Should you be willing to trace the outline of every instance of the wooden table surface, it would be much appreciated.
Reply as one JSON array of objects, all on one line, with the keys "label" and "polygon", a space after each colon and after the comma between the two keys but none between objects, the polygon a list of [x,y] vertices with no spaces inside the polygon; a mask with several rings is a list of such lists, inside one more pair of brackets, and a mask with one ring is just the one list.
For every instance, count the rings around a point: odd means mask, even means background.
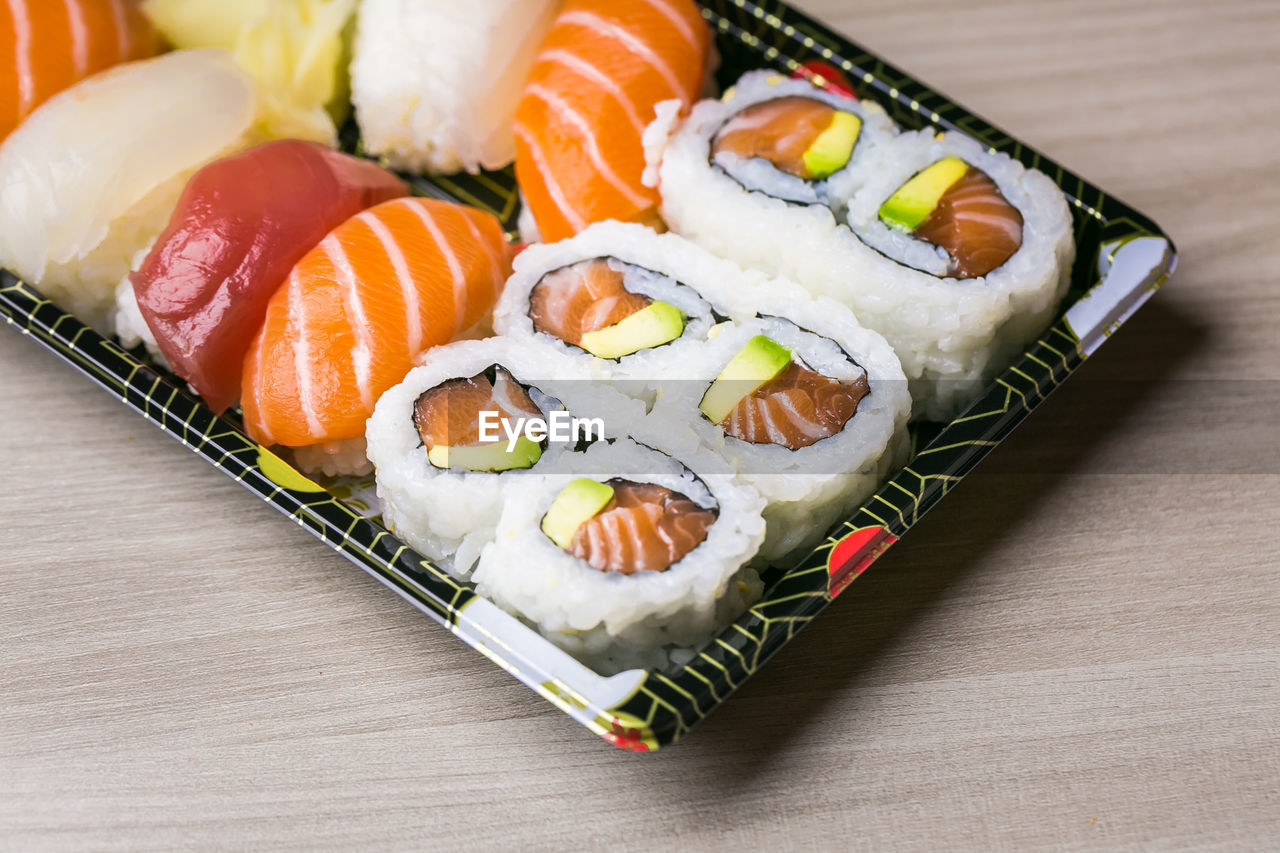
[{"label": "wooden table surface", "polygon": [[1280,843],[1280,468],[1276,424],[1280,378],[1280,7],[1272,0],[1060,0],[1053,2],[906,0],[806,0],[801,6],[1157,219],[1178,241],[1182,267],[1166,288],[1080,371],[1077,390],[1054,397],[908,537],[684,743],[649,758],[612,749],[36,345],[0,329],[0,543],[0,849],[315,848],[319,847],[740,848],[1262,848]]}]

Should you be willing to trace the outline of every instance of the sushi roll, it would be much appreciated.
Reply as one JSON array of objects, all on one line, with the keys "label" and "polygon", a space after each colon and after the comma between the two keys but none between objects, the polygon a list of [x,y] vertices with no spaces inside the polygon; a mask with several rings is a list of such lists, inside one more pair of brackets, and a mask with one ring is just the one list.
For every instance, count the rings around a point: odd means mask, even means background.
[{"label": "sushi roll", "polygon": [[554,0],[473,0],[462,5],[444,0],[363,0],[360,6],[351,67],[352,97],[365,149],[397,168],[417,172],[448,173],[502,168],[516,158],[512,124],[521,85],[529,73],[539,43],[549,27],[558,2]]},{"label": "sushi roll", "polygon": [[538,339],[586,363],[596,378],[629,380],[618,387],[645,397],[647,383],[677,371],[690,357],[715,324],[727,318],[745,319],[755,315],[753,293],[763,286],[756,274],[747,273],[674,234],[659,234],[639,224],[608,221],[595,224],[576,236],[558,243],[534,245],[518,255],[493,317],[498,334]]},{"label": "sushi roll", "polygon": [[88,324],[107,332],[118,283],[130,272],[135,255],[148,246],[165,227],[187,181],[198,168],[215,159],[240,151],[253,143],[256,108],[255,87],[222,50],[181,51],[121,65],[80,82],[43,103],[0,147],[0,264],[33,285]]},{"label": "sushi roll", "polygon": [[656,223],[658,194],[641,181],[645,167],[642,136],[659,103],[671,99],[686,107],[696,99],[705,80],[711,48],[710,33],[694,0],[565,0],[542,44],[521,92],[515,117],[516,175],[529,216],[521,232],[524,240],[558,241],[573,235],[594,222],[610,219]]},{"label": "sushi roll", "polygon": [[[825,185],[826,203],[800,203],[781,190],[748,189],[716,163],[715,146],[743,91],[756,92],[760,80],[781,89],[793,85],[779,77],[763,78],[753,73],[723,101],[702,101],[682,123],[673,108],[665,106],[645,136],[650,180],[660,186],[663,216],[671,229],[740,264],[796,281],[815,295],[826,295],[852,308],[860,322],[883,335],[894,348],[910,381],[916,416],[948,421],[966,407],[990,376],[1004,368],[1025,343],[1043,328],[1067,287],[1074,250],[1070,215],[1062,192],[1045,176],[956,132],[941,135],[929,130],[865,140],[865,154],[855,145],[846,177],[834,177]],[[968,182],[955,188],[971,194],[939,200],[952,185],[935,186],[949,174],[957,180],[971,169]],[[988,229],[981,206],[990,202],[1004,210]],[[939,209],[931,224],[912,219]],[[864,117],[863,132],[873,123]]]},{"label": "sushi roll", "polygon": [[495,216],[470,207],[420,198],[399,198],[371,207],[341,224],[301,258],[269,300],[264,321],[244,360],[241,389],[244,426],[254,441],[290,448],[295,462],[306,470],[329,474],[364,473],[369,467],[364,455],[365,424],[381,394],[402,380],[422,351],[453,340],[488,317],[510,268],[510,247]]},{"label": "sushi roll", "polygon": [[758,598],[762,588],[757,575],[748,565],[764,537],[763,501],[752,488],[627,439],[593,444],[586,452],[562,456],[551,475],[524,478],[510,486],[493,543],[485,548],[473,577],[481,594],[534,625],[544,636],[604,675],[631,668],[665,666],[677,651],[700,648]]},{"label": "sushi roll", "polygon": [[766,314],[745,322],[722,325],[677,380],[668,380],[652,411],[632,433],[638,440],[706,468],[723,465],[766,499],[767,538],[758,554],[762,564],[781,564],[816,544],[829,528],[868,498],[889,472],[905,461],[906,427],[911,403],[899,361],[881,336],[860,326],[849,310],[827,299],[786,303],[761,294],[761,310],[785,309],[785,316]]},{"label": "sushi roll", "polygon": [[850,202],[847,215],[852,238],[845,236],[853,275],[822,278],[822,290],[852,306],[864,322],[882,332],[896,347],[927,417],[938,421],[952,418],[1047,325],[1068,287],[1075,253],[1072,219],[1064,194],[1047,176],[958,133],[938,133],[929,129],[905,134],[878,152],[869,166],[872,176]]},{"label": "sushi roll", "polygon": [[[385,520],[404,541],[460,577],[468,575],[484,545],[490,542],[509,489],[523,478],[541,473],[583,441],[621,434],[643,413],[637,404],[592,381],[577,363],[538,342],[496,337],[450,344],[430,350],[426,362],[381,396],[368,423],[368,454],[376,469],[376,482]],[[540,419],[552,429],[539,439],[517,425],[522,417],[528,424]],[[495,427],[497,417],[505,420],[509,426]]]},{"label": "sushi roll", "polygon": [[[786,78],[772,71],[747,72],[721,99],[701,102],[689,117],[681,134],[696,148],[704,180],[715,183],[719,195],[753,207],[752,194],[799,206],[824,205],[839,213],[850,196],[869,177],[866,165],[873,151],[898,134],[896,126],[879,105],[869,101],[861,101],[802,79]],[[663,126],[676,117],[676,104],[663,104],[651,140],[660,138]]]}]

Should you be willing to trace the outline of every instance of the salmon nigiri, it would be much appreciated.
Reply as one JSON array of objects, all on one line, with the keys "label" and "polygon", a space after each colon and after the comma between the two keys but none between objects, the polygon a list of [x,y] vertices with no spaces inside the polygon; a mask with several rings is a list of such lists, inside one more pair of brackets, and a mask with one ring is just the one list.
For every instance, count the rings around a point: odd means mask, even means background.
[{"label": "salmon nigiri", "polygon": [[496,217],[468,207],[435,200],[405,198],[385,202],[359,214],[336,228],[298,263],[268,305],[266,319],[245,360],[242,381],[242,405],[246,431],[258,442],[298,447],[360,439],[379,395],[403,379],[418,352],[448,341],[481,321],[492,309],[510,269],[511,251]]},{"label": "salmon nigiri", "polygon": [[134,0],[8,0],[0,5],[0,141],[13,131],[36,107],[55,94],[94,73],[119,63],[156,55],[163,44]]},{"label": "salmon nigiri", "polygon": [[640,181],[645,167],[641,137],[659,102],[678,99],[687,107],[700,92],[711,36],[692,0],[568,0],[557,16],[527,79],[516,115],[516,175],[543,241],[563,240],[599,220],[656,221],[657,192]]},{"label": "salmon nigiri", "polygon": [[175,372],[190,382],[217,414],[238,398],[243,360],[265,314],[268,301],[298,261],[333,229],[360,211],[383,201],[408,194],[408,187],[394,175],[371,162],[334,151],[315,143],[291,139],[270,142],[204,167],[190,180],[167,227],[138,270],[130,275],[139,308],[162,353]]}]

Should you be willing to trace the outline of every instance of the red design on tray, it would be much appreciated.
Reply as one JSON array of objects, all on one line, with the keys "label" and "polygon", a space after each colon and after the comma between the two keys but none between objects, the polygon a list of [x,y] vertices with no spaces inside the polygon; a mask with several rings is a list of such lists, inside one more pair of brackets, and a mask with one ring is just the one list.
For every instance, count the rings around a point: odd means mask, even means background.
[{"label": "red design on tray", "polygon": [[850,98],[857,99],[850,80],[841,70],[827,63],[819,61],[811,61],[802,64],[792,75],[793,78],[804,79],[817,83],[817,78],[821,79],[827,89]]},{"label": "red design on tray", "polygon": [[624,726],[618,718],[614,716],[610,723],[611,731],[602,732],[601,736],[615,746],[626,750],[638,752],[648,752],[651,748],[645,739],[645,734],[641,729]]},{"label": "red design on tray", "polygon": [[881,526],[870,526],[851,531],[832,547],[828,559],[828,587],[830,595],[834,598],[883,553],[886,549],[897,541],[897,537]]}]

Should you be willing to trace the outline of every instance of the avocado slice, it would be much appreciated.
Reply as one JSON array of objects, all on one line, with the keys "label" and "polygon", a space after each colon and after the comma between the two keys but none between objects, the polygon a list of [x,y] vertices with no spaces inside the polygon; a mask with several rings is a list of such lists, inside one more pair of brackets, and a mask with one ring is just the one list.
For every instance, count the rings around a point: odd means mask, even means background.
[{"label": "avocado slice", "polygon": [[823,180],[843,168],[849,162],[861,131],[862,121],[857,115],[843,111],[837,111],[827,129],[817,137],[803,155],[803,162],[810,180]]},{"label": "avocado slice", "polygon": [[541,530],[561,548],[568,549],[578,528],[602,510],[614,496],[614,488],[608,485],[588,478],[578,478],[569,483],[554,500],[541,521]]},{"label": "avocado slice", "polygon": [[659,346],[677,338],[684,331],[684,314],[675,306],[663,301],[654,301],[646,307],[609,326],[583,335],[581,341],[582,348],[599,358],[613,359],[628,355],[643,349]]},{"label": "avocado slice", "polygon": [[540,458],[542,451],[541,444],[522,434],[509,452],[506,440],[481,444],[457,446],[438,445],[428,448],[428,460],[434,467],[478,471],[499,471],[532,467]]},{"label": "avocado slice", "polygon": [[791,351],[764,335],[757,335],[750,340],[730,361],[704,394],[699,408],[714,424],[723,421],[742,399],[753,393],[784,370],[792,360]]},{"label": "avocado slice", "polygon": [[934,163],[918,173],[899,188],[880,208],[879,217],[885,224],[902,231],[911,232],[924,222],[937,206],[943,194],[965,175],[970,165],[956,156],[948,156]]}]

